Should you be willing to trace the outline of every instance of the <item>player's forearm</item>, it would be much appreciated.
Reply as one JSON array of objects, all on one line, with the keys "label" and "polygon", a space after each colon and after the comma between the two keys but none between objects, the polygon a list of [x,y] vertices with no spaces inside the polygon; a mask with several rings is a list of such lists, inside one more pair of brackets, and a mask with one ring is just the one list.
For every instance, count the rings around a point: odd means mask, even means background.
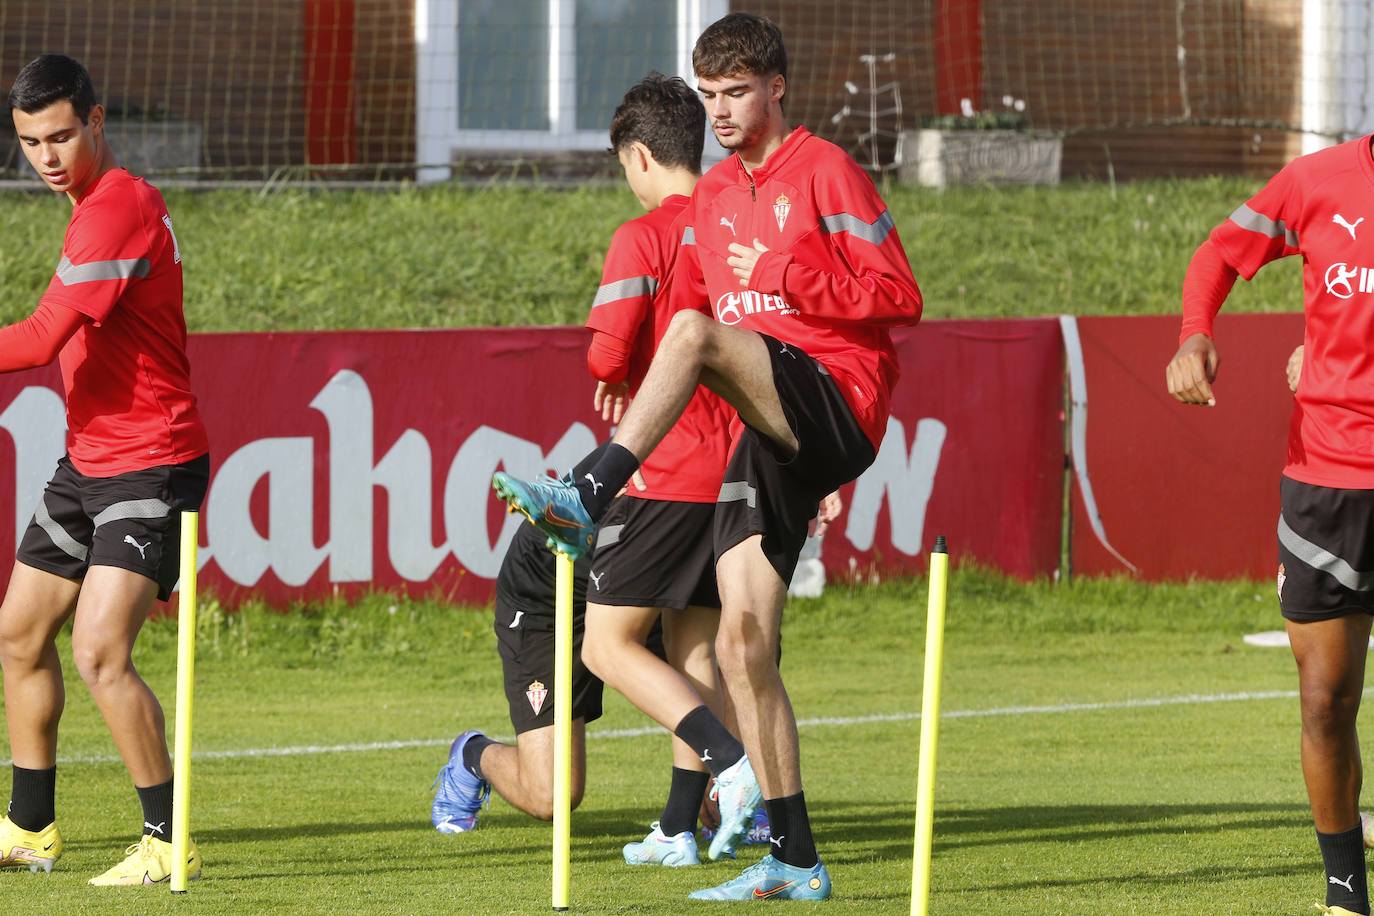
[{"label": "player's forearm", "polygon": [[856,274],[836,273],[806,265],[790,253],[763,252],[756,265],[749,286],[753,289],[779,295],[791,303],[807,303],[802,310],[806,315],[841,322],[897,327],[915,324],[921,316],[923,303],[919,289],[909,273],[889,264],[858,265]]},{"label": "player's forearm", "polygon": [[594,335],[587,356],[588,368],[594,378],[609,385],[615,385],[625,380],[629,371],[631,352],[631,343],[610,334],[598,331]]},{"label": "player's forearm", "polygon": [[0,329],[0,372],[8,372],[44,366],[52,362],[65,344],[85,320],[85,316],[73,309],[43,301],[31,316],[21,321]]},{"label": "player's forearm", "polygon": [[1212,337],[1214,320],[1239,274],[1224,258],[1219,247],[1208,239],[1200,245],[1190,261],[1182,286],[1182,300],[1183,320],[1179,339],[1180,343],[1198,332]]}]

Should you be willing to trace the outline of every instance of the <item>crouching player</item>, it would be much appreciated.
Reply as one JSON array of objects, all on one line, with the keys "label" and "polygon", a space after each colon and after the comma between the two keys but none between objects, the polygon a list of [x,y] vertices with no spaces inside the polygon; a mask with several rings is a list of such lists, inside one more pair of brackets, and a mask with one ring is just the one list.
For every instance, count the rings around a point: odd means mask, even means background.
[{"label": "crouching player", "polygon": [[[21,148],[50,189],[68,196],[74,206],[57,271],[31,317],[0,330],[0,372],[60,363],[67,413],[66,455],[61,459],[21,540],[0,613],[0,659],[13,777],[9,810],[0,823],[0,865],[50,870],[63,851],[55,814],[57,735],[65,694],[55,637],[70,618],[72,654],[136,787],[143,811],[143,837],[126,851],[126,858],[89,882],[95,885],[150,884],[171,876],[172,769],[162,708],[130,660],[134,641],[156,600],[167,600],[178,576],[181,511],[199,507],[209,481],[208,441],[191,388],[183,311],[181,258],[163,199],[156,189],[120,168],[103,132],[104,116],[84,67],[68,57],[46,54],[22,68],[8,97]],[[192,843],[187,874],[198,876],[201,857]]]},{"label": "crouching player", "polygon": [[[432,823],[439,832],[458,833],[475,829],[480,810],[493,788],[513,806],[543,821],[553,818],[555,617],[555,555],[546,545],[547,537],[531,526],[521,524],[507,550],[497,577],[494,621],[511,719],[516,735],[515,746],[494,741],[477,730],[462,732],[450,747],[449,760],[436,777],[437,790],[432,807]],[[581,658],[589,558],[582,557],[574,565],[573,663],[571,709],[572,731],[572,767],[571,804],[575,809],[583,797],[585,782],[585,727],[602,713],[602,682],[588,671]],[[598,448],[573,470],[583,474],[601,453]]]}]

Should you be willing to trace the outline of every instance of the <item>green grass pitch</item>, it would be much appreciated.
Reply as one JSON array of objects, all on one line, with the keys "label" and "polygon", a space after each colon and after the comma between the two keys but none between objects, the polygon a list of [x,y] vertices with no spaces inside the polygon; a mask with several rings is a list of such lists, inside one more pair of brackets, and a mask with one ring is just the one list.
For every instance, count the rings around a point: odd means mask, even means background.
[{"label": "green grass pitch", "polygon": [[[1322,894],[1322,877],[1299,770],[1296,679],[1288,650],[1250,648],[1242,635],[1279,626],[1271,586],[1248,583],[1149,586],[1119,580],[1021,584],[957,568],[950,581],[936,801],[931,912],[1195,914],[1201,912],[1302,913]],[[430,785],[454,734],[467,727],[509,733],[489,611],[377,596],[274,613],[251,605],[229,615],[210,600],[199,624],[192,825],[206,863],[203,878],[177,899],[165,887],[95,889],[84,882],[110,864],[140,829],[136,798],[83,685],[71,674],[61,741],[57,803],[67,851],[52,874],[0,873],[0,912],[73,913],[534,913],[550,911],[550,830],[495,798],[473,834],[443,837],[429,826]],[[909,905],[926,593],[922,580],[873,586],[832,585],[822,599],[791,602],[784,618],[784,671],[800,721],[804,776],[819,846],[836,885],[828,912],[902,913]],[[587,800],[573,815],[572,911],[671,914],[692,911],[685,894],[733,876],[739,867],[728,863],[681,869],[631,869],[620,863],[620,845],[643,835],[660,811],[669,771],[667,739],[616,695],[608,692],[607,715],[590,729]],[[135,659],[171,713],[175,674],[175,621],[150,623]],[[762,854],[747,846],[744,864]]]}]

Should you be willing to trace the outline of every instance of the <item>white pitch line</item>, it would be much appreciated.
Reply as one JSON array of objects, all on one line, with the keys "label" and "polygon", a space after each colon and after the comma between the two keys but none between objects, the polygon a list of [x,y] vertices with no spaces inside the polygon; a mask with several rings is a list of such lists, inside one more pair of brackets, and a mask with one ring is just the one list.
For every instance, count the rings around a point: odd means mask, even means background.
[{"label": "white pitch line", "polygon": [[[1138,709],[1170,706],[1296,698],[1300,694],[1292,690],[1190,695],[1072,704],[1031,706],[1016,706],[941,712],[942,719],[1049,714],[1122,709]],[[368,752],[445,746],[452,743],[450,738],[328,745],[308,745],[230,750],[195,751],[192,759],[235,759]],[[797,720],[798,727],[845,726],[884,722],[903,722],[920,720],[920,711],[909,712],[849,717],[817,717]],[[632,738],[666,733],[666,729],[656,725],[627,729],[594,731],[587,734],[589,740]],[[79,755],[58,759],[63,764],[120,762],[117,755]],[[493,736],[496,740],[512,742],[512,736]],[[3,761],[0,765],[9,765],[12,761]]]}]

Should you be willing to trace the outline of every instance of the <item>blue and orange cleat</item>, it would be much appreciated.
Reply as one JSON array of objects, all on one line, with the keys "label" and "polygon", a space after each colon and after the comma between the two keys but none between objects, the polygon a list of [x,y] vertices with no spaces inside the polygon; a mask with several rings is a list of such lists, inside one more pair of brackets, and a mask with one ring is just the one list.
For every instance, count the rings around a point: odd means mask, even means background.
[{"label": "blue and orange cleat", "polygon": [[745,869],[739,877],[715,887],[693,892],[688,896],[692,899],[711,900],[789,899],[796,900],[826,900],[831,894],[831,882],[827,871],[820,861],[811,868],[794,867],[778,861],[770,853],[756,864]]},{"label": "blue and orange cleat", "polygon": [[557,479],[545,476],[533,481],[524,481],[502,472],[496,472],[492,481],[497,497],[508,504],[508,511],[521,513],[555,542],[557,548],[574,560],[591,551],[598,525],[589,516],[576,489],[567,477]]}]

